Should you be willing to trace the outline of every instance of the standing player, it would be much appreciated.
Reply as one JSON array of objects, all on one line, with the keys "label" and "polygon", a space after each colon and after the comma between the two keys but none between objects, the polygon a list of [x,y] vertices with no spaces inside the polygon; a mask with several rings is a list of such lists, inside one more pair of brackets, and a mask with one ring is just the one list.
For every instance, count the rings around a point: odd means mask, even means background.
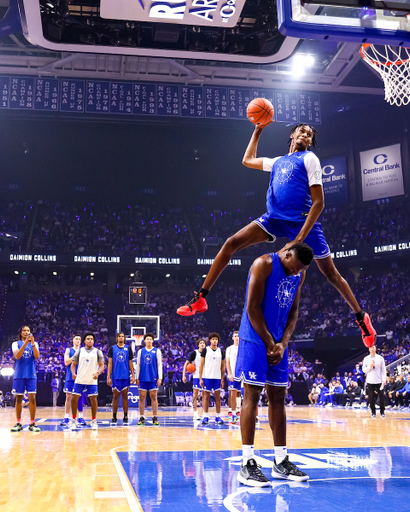
[{"label": "standing player", "polygon": [[317,131],[311,126],[299,123],[292,128],[289,142],[290,146],[288,155],[272,159],[256,157],[258,143],[263,130],[266,126],[257,125],[246,150],[242,163],[247,167],[271,172],[270,184],[267,194],[267,213],[250,223],[227,240],[216,257],[199,293],[195,292],[194,298],[184,306],[180,307],[177,312],[184,316],[190,316],[207,310],[206,296],[232,257],[237,251],[262,242],[274,241],[280,237],[286,237],[292,240],[282,248],[283,253],[296,243],[305,242],[312,247],[316,263],[329,282],[337,289],[351,308],[362,331],[362,338],[367,347],[374,345],[376,340],[376,332],[372,325],[369,315],[362,311],[349,285],[336,269],[318,219],[324,207],[324,198],[320,160],[309,150],[311,146],[315,147]]},{"label": "standing player", "polygon": [[228,377],[228,388],[229,392],[228,405],[229,407],[228,414],[231,418],[232,424],[236,424],[239,420],[241,401],[241,383],[239,380],[235,380],[235,371],[238,351],[239,339],[239,331],[234,331],[232,335],[233,345],[229,346],[226,351],[226,365]]},{"label": "standing player", "polygon": [[208,338],[211,345],[204,348],[201,354],[201,360],[199,370],[200,385],[203,389],[202,393],[203,397],[203,408],[204,412],[203,417],[202,424],[206,425],[209,424],[209,414],[208,414],[210,395],[211,391],[214,391],[216,411],[215,424],[223,426],[224,422],[220,417],[221,407],[221,396],[220,391],[224,386],[225,360],[225,354],[218,346],[219,339],[220,337],[218,333],[214,332],[209,334]]},{"label": "standing player", "polygon": [[[64,356],[64,363],[67,368],[66,373],[65,385],[63,390],[66,395],[65,406],[65,417],[59,426],[68,426],[70,422],[70,416],[72,400],[72,394],[74,387],[74,380],[71,371],[71,365],[73,361],[73,356],[79,351],[81,343],[81,335],[77,334],[73,336],[73,346],[66,349]],[[82,426],[86,425],[83,415],[83,402],[81,397],[78,402],[78,425]]]},{"label": "standing player", "polygon": [[271,485],[256,463],[254,453],[255,421],[261,390],[266,387],[269,406],[269,421],[273,436],[275,456],[272,472],[274,478],[298,481],[305,481],[309,477],[288,460],[286,442],[286,421],[285,398],[288,381],[288,342],[295,328],[302,286],[305,278],[305,273],[313,258],[313,250],[307,245],[303,243],[295,245],[284,252],[264,255],[254,261],[249,273],[246,300],[239,333],[240,339],[236,371],[236,375],[244,381],[244,398],[241,417],[241,429],[243,456],[243,462],[237,479],[243,484],[255,487],[263,487]]},{"label": "standing player", "polygon": [[193,351],[189,356],[183,367],[183,375],[182,379],[185,384],[187,380],[186,377],[186,369],[187,365],[191,363],[195,364],[195,370],[192,375],[193,375],[193,409],[194,413],[193,420],[196,421],[201,420],[197,410],[199,392],[203,389],[200,387],[199,376],[199,370],[201,358],[201,354],[203,350],[206,346],[206,341],[203,339],[198,339],[196,343],[198,348]]},{"label": "standing player", "polygon": [[113,417],[111,421],[111,427],[117,427],[117,414],[120,395],[122,395],[123,410],[124,412],[123,426],[129,426],[128,413],[128,392],[129,386],[135,382],[133,362],[133,356],[131,347],[125,345],[125,333],[119,332],[116,336],[117,344],[111,347],[108,352],[108,359],[107,382],[108,386],[112,386],[113,392]]},{"label": "standing player", "polygon": [[83,338],[85,344],[72,358],[71,371],[74,382],[74,386],[72,394],[72,422],[70,426],[71,430],[77,430],[79,426],[77,420],[77,415],[78,401],[85,392],[90,399],[92,416],[91,427],[94,430],[98,428],[97,419],[98,399],[97,401],[98,391],[98,378],[104,370],[104,357],[102,351],[94,347],[95,337],[94,333],[86,333]]},{"label": "standing player", "polygon": [[145,419],[144,415],[145,409],[145,403],[148,391],[150,396],[153,414],[152,423],[155,427],[159,425],[158,416],[158,388],[161,384],[163,378],[162,357],[161,350],[153,347],[154,335],[150,333],[144,335],[145,346],[137,354],[136,382],[139,387],[139,404],[140,418],[138,422],[139,427],[145,425]]},{"label": "standing player", "polygon": [[12,343],[12,349],[13,355],[16,361],[12,392],[16,397],[15,409],[17,422],[15,426],[11,428],[11,432],[18,432],[24,429],[21,422],[23,397],[26,391],[29,397],[29,402],[30,420],[29,431],[35,432],[39,432],[40,428],[35,424],[36,404],[37,375],[36,370],[35,360],[38,360],[40,355],[38,343],[34,339],[28,326],[22,326],[19,332],[19,340]]}]

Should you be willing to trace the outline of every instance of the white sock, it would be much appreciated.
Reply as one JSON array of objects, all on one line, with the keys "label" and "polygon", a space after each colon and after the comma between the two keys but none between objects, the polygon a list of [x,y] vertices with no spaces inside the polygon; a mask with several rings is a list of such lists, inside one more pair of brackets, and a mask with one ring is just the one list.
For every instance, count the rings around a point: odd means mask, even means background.
[{"label": "white sock", "polygon": [[78,412],[78,418],[83,418],[83,412]]},{"label": "white sock", "polygon": [[239,411],[241,406],[241,397],[237,397],[236,400],[236,410]]},{"label": "white sock", "polygon": [[230,407],[228,410],[228,415],[230,411],[231,413],[232,411],[232,409]]},{"label": "white sock", "polygon": [[70,416],[70,414],[69,413],[65,413],[65,418],[69,418]]},{"label": "white sock", "polygon": [[281,464],[287,455],[287,447],[285,446],[280,446],[276,447],[276,445],[274,449],[275,454],[275,458],[276,464]]},{"label": "white sock", "polygon": [[249,460],[253,458],[254,458],[254,445],[242,445],[243,457],[243,465],[246,465]]}]

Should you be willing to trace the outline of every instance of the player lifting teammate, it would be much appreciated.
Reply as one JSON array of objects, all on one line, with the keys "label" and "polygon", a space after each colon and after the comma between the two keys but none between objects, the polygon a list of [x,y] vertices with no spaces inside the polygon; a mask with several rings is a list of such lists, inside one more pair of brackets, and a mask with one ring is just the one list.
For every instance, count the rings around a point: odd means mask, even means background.
[{"label": "player lifting teammate", "polygon": [[296,324],[301,291],[307,269],[313,258],[313,250],[304,243],[298,243],[286,250],[275,254],[266,254],[255,260],[249,272],[246,299],[239,332],[240,339],[236,367],[236,377],[244,381],[244,398],[241,417],[241,430],[243,454],[243,463],[237,480],[248,486],[259,487],[269,486],[270,482],[261,471],[255,460],[254,452],[255,422],[261,390],[266,387],[269,406],[269,423],[273,435],[275,454],[272,477],[296,481],[305,481],[309,477],[288,460],[286,444],[286,421],[285,398],[288,381],[288,343]]},{"label": "player lifting teammate", "polygon": [[320,161],[309,149],[316,146],[316,129],[303,123],[292,127],[289,143],[290,147],[287,155],[273,159],[256,157],[258,143],[263,130],[268,125],[256,126],[243,158],[243,164],[247,167],[271,172],[270,184],[267,194],[267,213],[255,220],[227,239],[215,259],[199,293],[195,292],[194,298],[184,306],[180,307],[177,312],[181,315],[188,316],[208,310],[206,296],[235,253],[249,246],[263,242],[273,241],[280,237],[290,238],[291,242],[287,243],[282,250],[284,252],[296,243],[305,242],[313,249],[316,263],[329,282],[339,291],[352,310],[361,329],[364,343],[369,347],[375,344],[376,334],[368,314],[362,311],[349,285],[336,269],[320,224],[317,221],[324,207],[324,196]]},{"label": "player lifting teammate", "polygon": [[108,359],[107,382],[108,386],[112,386],[113,392],[113,417],[111,421],[111,427],[117,427],[117,414],[120,395],[122,395],[123,410],[124,412],[123,426],[129,426],[128,415],[128,392],[129,386],[135,382],[134,368],[132,360],[133,358],[132,349],[125,345],[125,333],[119,332],[116,336],[117,344],[111,347],[108,352]]},{"label": "player lifting teammate", "polygon": [[194,414],[193,419],[195,421],[199,421],[200,417],[197,410],[199,393],[202,389],[200,385],[199,376],[199,370],[201,358],[201,354],[203,350],[206,346],[206,341],[203,339],[198,339],[196,343],[198,348],[193,351],[189,356],[187,361],[185,362],[183,370],[183,375],[182,379],[185,384],[187,382],[186,375],[186,371],[187,365],[191,363],[195,365],[195,370],[192,375],[193,381],[193,402],[192,400]]}]

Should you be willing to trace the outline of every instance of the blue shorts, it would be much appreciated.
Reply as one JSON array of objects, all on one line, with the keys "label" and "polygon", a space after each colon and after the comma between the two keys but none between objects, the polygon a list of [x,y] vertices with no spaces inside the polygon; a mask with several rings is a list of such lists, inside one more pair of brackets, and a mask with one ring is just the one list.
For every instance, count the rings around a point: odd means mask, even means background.
[{"label": "blue shorts", "polygon": [[229,391],[241,391],[241,382],[239,381],[234,380],[233,382],[229,381],[228,388]]},{"label": "blue shorts", "polygon": [[221,379],[211,379],[203,378],[204,387],[203,388],[204,390],[209,392],[213,391],[217,391],[221,389]]},{"label": "blue shorts", "polygon": [[13,383],[12,394],[17,395],[24,395],[25,391],[30,394],[32,393],[36,393],[37,387],[37,378],[17,378],[13,379]]},{"label": "blue shorts", "polygon": [[203,390],[202,389],[200,385],[200,379],[198,378],[193,378],[193,389]]},{"label": "blue shorts", "polygon": [[65,383],[63,391],[65,393],[73,393],[74,385],[74,381],[72,380],[66,380]]},{"label": "blue shorts", "polygon": [[96,384],[89,385],[85,384],[74,383],[73,394],[74,395],[81,395],[84,393],[86,393],[88,397],[98,395],[98,385]]},{"label": "blue shorts", "polygon": [[158,389],[157,380],[153,381],[140,381],[139,390],[146,391],[156,390]]},{"label": "blue shorts", "polygon": [[126,379],[112,379],[112,389],[116,389],[117,391],[121,392],[125,389],[127,389],[130,385],[130,378]]},{"label": "blue shorts", "polygon": [[240,339],[236,368],[235,380],[241,380],[246,383],[262,387],[266,384],[282,387],[287,387],[288,383],[288,349],[285,350],[282,360],[276,365],[272,365],[268,364],[266,348],[265,345],[262,345]]},{"label": "blue shorts", "polygon": [[[286,237],[293,241],[299,233],[305,221],[290,221],[279,219],[270,218],[266,212],[265,214],[253,221],[261,227],[267,234],[271,236],[271,242],[274,242],[277,238]],[[321,227],[320,223],[316,222],[304,242],[310,246],[313,250],[315,259],[322,259],[328,257],[330,254],[330,250]]]}]

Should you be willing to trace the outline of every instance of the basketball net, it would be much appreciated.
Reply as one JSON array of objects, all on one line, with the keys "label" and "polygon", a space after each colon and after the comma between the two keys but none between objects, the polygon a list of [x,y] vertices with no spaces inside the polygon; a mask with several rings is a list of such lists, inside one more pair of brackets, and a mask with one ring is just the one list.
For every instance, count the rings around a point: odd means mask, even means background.
[{"label": "basketball net", "polygon": [[385,100],[391,104],[399,106],[409,104],[410,100],[410,48],[402,47],[392,47],[388,45],[378,45],[377,48],[372,44],[367,43],[362,45],[360,52],[363,59],[374,69],[380,74],[384,84],[385,92]]},{"label": "basketball net", "polygon": [[135,341],[135,346],[141,346],[143,341],[144,336],[142,335],[134,334],[133,337]]}]

